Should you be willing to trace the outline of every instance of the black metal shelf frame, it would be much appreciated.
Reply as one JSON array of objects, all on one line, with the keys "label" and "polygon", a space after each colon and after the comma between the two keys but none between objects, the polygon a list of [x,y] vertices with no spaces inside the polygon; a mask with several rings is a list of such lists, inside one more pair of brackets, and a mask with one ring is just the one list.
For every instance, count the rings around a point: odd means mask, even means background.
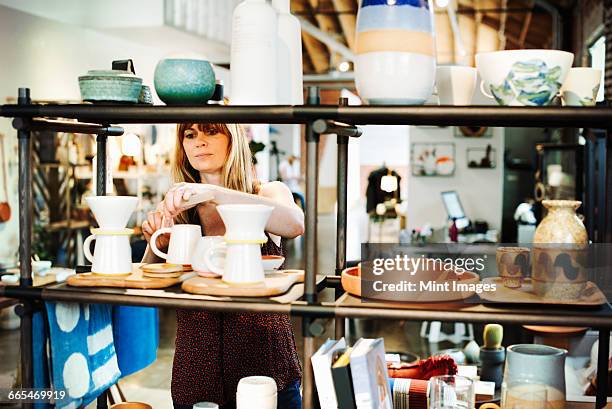
[{"label": "black metal shelf frame", "polygon": [[[589,233],[600,242],[612,242],[612,159],[610,136],[612,132],[612,107],[563,107],[423,106],[409,107],[387,106],[348,106],[341,100],[339,105],[319,105],[319,91],[317,87],[308,87],[307,106],[192,106],[178,107],[166,106],[55,104],[40,105],[31,103],[29,89],[19,88],[18,104],[0,106],[0,117],[12,117],[19,141],[19,210],[20,236],[19,250],[21,278],[18,287],[0,289],[0,294],[20,299],[23,305],[21,310],[22,362],[22,383],[25,388],[32,385],[32,358],[31,354],[32,336],[32,311],[39,300],[58,300],[185,308],[200,308],[218,311],[252,311],[285,313],[303,317],[305,369],[303,384],[304,391],[303,408],[314,407],[314,380],[308,357],[314,354],[314,337],[320,334],[314,320],[318,318],[335,318],[336,335],[344,334],[343,319],[351,317],[435,320],[594,326],[599,330],[598,385],[607,386],[607,371],[609,331],[612,327],[612,315],[609,311],[591,316],[571,311],[541,311],[529,310],[503,311],[487,307],[471,311],[409,310],[386,308],[353,308],[318,302],[317,297],[322,287],[335,287],[337,296],[341,293],[337,275],[346,267],[347,168],[349,139],[360,135],[357,124],[525,127],[566,127],[603,129],[588,138],[585,205],[589,214],[598,217],[589,227]],[[285,305],[245,302],[209,302],[163,297],[145,297],[99,292],[32,287],[31,264],[32,189],[31,158],[31,131],[38,129],[71,131],[97,134],[97,195],[105,195],[106,141],[108,135],[121,135],[123,130],[112,123],[176,123],[197,121],[212,122],[305,124],[306,133],[306,268],[304,301]],[[338,147],[338,204],[336,250],[336,276],[328,276],[321,286],[317,287],[317,200],[319,135],[329,133],[337,134]],[[595,407],[600,408],[606,405],[606,387],[599,387]],[[76,119],[80,122],[52,121],[46,118]]]}]

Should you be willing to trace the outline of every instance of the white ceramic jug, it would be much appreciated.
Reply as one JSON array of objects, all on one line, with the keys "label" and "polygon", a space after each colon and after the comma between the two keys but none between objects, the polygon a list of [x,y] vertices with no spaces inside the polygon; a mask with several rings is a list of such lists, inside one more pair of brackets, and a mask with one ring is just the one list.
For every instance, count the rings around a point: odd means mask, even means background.
[{"label": "white ceramic jug", "polygon": [[[84,254],[87,260],[92,263],[91,272],[98,275],[117,276],[132,274],[132,261],[129,237],[132,233],[132,229],[124,229],[124,233],[117,231],[114,232],[110,231],[106,232],[101,229],[94,229],[91,235],[85,239],[83,246]],[[91,252],[90,247],[92,240],[96,240],[96,244],[93,256]]]}]

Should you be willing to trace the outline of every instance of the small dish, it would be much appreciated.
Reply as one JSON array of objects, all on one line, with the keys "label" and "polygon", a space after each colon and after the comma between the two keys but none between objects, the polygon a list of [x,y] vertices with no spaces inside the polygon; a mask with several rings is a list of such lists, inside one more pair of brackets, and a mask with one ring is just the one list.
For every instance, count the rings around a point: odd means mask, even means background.
[{"label": "small dish", "polygon": [[52,265],[52,262],[48,260],[33,260],[32,263],[32,272],[37,275],[42,276],[46,275]]},{"label": "small dish", "polygon": [[271,255],[264,255],[266,256],[262,256],[262,263],[264,271],[267,271],[276,270],[280,268],[284,262],[285,258],[281,256]]}]

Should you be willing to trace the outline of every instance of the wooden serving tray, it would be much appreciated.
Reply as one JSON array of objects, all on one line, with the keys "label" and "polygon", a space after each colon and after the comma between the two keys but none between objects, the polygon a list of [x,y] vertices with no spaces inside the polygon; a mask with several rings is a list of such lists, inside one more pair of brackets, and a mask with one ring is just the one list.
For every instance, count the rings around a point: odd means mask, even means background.
[{"label": "wooden serving tray", "polygon": [[161,278],[145,277],[140,269],[141,263],[134,263],[132,274],[125,276],[119,276],[115,277],[98,275],[91,273],[83,273],[74,275],[67,278],[66,283],[71,286],[80,287],[115,287],[124,288],[147,289],[160,289],[170,287],[178,284],[182,281],[192,277],[195,273],[192,272],[186,273],[177,278]]},{"label": "wooden serving tray", "polygon": [[589,281],[580,298],[573,300],[552,299],[540,297],[533,292],[532,284],[530,278],[524,278],[521,288],[509,288],[504,286],[501,277],[490,277],[483,279],[483,282],[494,283],[497,287],[497,291],[493,292],[484,292],[478,295],[485,301],[500,303],[520,304],[566,305],[591,307],[603,305],[607,303],[606,297],[595,283]]},{"label": "wooden serving tray", "polygon": [[252,285],[232,285],[225,282],[218,278],[193,277],[183,282],[182,289],[188,293],[218,296],[266,297],[275,296],[286,292],[296,283],[304,281],[304,270],[281,270],[277,272],[266,274],[264,283]]},{"label": "wooden serving tray", "polygon": [[[382,302],[389,301],[393,301],[399,303],[434,303],[460,301],[472,297],[476,291],[450,291],[446,292],[438,291],[429,291],[425,292],[415,291],[415,292],[405,292],[405,298],[400,301],[393,298],[384,298],[384,293],[381,293],[381,297],[373,300]],[[341,275],[341,281],[343,289],[348,293],[361,298],[361,292],[362,280],[358,266],[345,269]],[[467,284],[475,284],[480,282],[480,278],[477,274],[470,272],[465,272],[460,282]]]}]

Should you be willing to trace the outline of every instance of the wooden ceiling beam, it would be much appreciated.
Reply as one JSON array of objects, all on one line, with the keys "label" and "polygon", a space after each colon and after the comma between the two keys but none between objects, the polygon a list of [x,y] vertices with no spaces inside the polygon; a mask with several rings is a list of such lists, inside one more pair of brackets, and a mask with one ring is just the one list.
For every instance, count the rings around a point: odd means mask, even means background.
[{"label": "wooden ceiling beam", "polygon": [[[329,69],[329,53],[326,46],[318,40],[302,30],[302,39],[304,48],[307,52],[308,58],[311,64],[313,70],[317,73],[326,73]],[[303,14],[311,23],[316,25],[315,19],[313,15],[307,0],[292,0],[291,2],[292,10],[297,13]],[[313,72],[311,71],[305,71],[311,67],[304,66],[305,72]]]},{"label": "wooden ceiling beam", "polygon": [[[346,43],[350,49],[354,51],[354,47],[356,28],[356,15],[357,11],[355,9],[353,0],[332,0],[335,11],[338,12],[338,19],[343,32]],[[354,14],[346,13],[353,10]]]},{"label": "wooden ceiling beam", "polygon": [[[524,46],[528,31],[531,23],[532,15],[532,11],[529,11],[525,17],[521,31],[519,37],[519,42],[522,49]],[[531,10],[533,10],[534,4],[534,0],[529,0]]]},{"label": "wooden ceiling beam", "polygon": [[317,13],[318,8],[319,9],[321,1],[319,0],[308,0],[308,3],[315,17],[316,23],[321,30],[332,35],[338,35],[340,32],[340,28],[333,14],[323,13]]}]

